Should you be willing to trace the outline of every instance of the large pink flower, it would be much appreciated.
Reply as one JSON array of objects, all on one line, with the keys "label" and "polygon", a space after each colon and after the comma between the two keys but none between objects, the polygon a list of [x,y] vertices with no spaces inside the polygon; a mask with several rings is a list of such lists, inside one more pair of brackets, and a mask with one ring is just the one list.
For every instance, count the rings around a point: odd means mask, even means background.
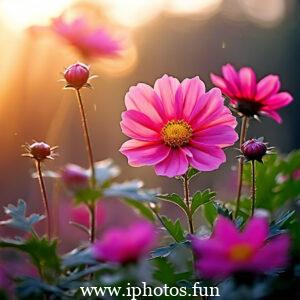
[{"label": "large pink flower", "polygon": [[101,27],[91,27],[87,20],[83,17],[79,17],[75,19],[70,22],[66,21],[64,17],[62,16],[53,20],[52,24],[51,29],[68,43],[75,47],[83,56],[88,58],[103,57],[113,57],[118,56],[122,48],[121,42],[113,37],[105,28]]},{"label": "large pink flower", "polygon": [[123,144],[120,150],[128,159],[129,165],[134,166],[154,165],[157,174],[172,177],[184,174],[190,165],[195,168],[202,171],[209,171],[217,169],[226,159],[223,148],[232,144],[239,138],[234,130],[237,121],[228,108],[224,106],[221,92],[217,87],[205,93],[205,84],[197,77],[180,82],[175,78],[165,75],[155,82],[154,88],[142,83],[130,88],[125,98],[127,111],[122,114],[121,126],[123,133],[132,139]]},{"label": "large pink flower", "polygon": [[141,221],[131,225],[131,226],[125,229],[123,228],[110,229],[104,234],[101,240],[96,241],[92,248],[92,252],[95,258],[101,261],[113,262],[122,263],[134,262],[138,261],[141,257],[145,256],[153,247],[155,243],[156,237],[156,231],[154,227],[151,223],[145,221]]},{"label": "large pink flower", "polygon": [[268,230],[268,225],[266,219],[261,217],[255,217],[250,220],[243,232],[241,232],[237,229],[232,221],[224,217],[220,216],[217,221],[212,236],[208,239],[199,239],[193,236],[192,245],[196,258],[196,269],[204,278],[221,279],[225,278],[231,274],[238,271],[246,271],[258,273],[269,271],[286,266],[288,259],[288,254],[290,242],[289,237],[285,234],[278,236],[267,242]]},{"label": "large pink flower", "polygon": [[268,116],[274,119],[276,122],[281,123],[282,119],[277,112],[277,110],[289,104],[293,99],[291,95],[287,92],[279,92],[281,84],[278,76],[274,75],[269,75],[257,82],[255,73],[250,67],[244,67],[237,71],[235,69],[230,63],[222,67],[222,71],[223,77],[220,77],[214,74],[211,74],[211,79],[214,84],[221,89],[223,93],[229,97],[232,105],[242,114],[249,117],[264,115]]}]

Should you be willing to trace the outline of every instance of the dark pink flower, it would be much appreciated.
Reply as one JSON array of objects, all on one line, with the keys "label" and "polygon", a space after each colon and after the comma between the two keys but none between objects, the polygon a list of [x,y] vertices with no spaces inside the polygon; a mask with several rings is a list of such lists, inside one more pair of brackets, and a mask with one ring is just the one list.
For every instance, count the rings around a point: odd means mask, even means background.
[{"label": "dark pink flower", "polygon": [[111,262],[120,263],[124,263],[135,262],[146,255],[153,247],[155,243],[156,237],[156,232],[154,226],[148,222],[144,221],[142,222],[138,222],[133,224],[129,227],[125,229],[123,228],[116,228],[108,230],[103,236],[101,240],[96,241],[92,247],[92,251],[94,256],[97,260]]},{"label": "dark pink flower", "polygon": [[262,160],[263,156],[267,154],[267,150],[268,150],[266,143],[265,144],[262,140],[256,139],[250,139],[243,143],[241,147],[241,151],[244,156],[248,161],[255,160],[262,162]]},{"label": "dark pink flower", "polygon": [[89,74],[90,76],[89,68],[88,66],[82,63],[76,63],[71,65],[67,68],[66,69],[64,73],[64,77],[66,81],[66,87],[71,87],[78,90],[83,87],[88,86]]},{"label": "dark pink flower", "polygon": [[277,110],[288,105],[293,99],[291,95],[287,92],[279,92],[281,84],[278,76],[274,75],[269,75],[257,82],[256,76],[253,70],[248,67],[244,67],[237,71],[235,69],[230,63],[222,67],[222,71],[223,77],[220,77],[214,74],[211,74],[211,79],[214,84],[221,89],[223,93],[229,97],[232,105],[242,114],[250,117],[262,115],[268,116],[274,119],[276,122],[281,123],[282,119],[277,112]]},{"label": "dark pink flower", "polygon": [[227,160],[222,148],[232,145],[239,138],[234,130],[237,121],[228,108],[224,106],[223,98],[219,89],[215,88],[205,93],[205,84],[197,77],[190,79],[185,79],[181,84],[176,78],[165,75],[155,82],[154,88],[142,83],[130,88],[125,97],[127,111],[123,113],[121,125],[123,133],[132,139],[123,144],[120,150],[128,159],[129,164],[136,167],[147,165],[154,165],[157,174],[172,177],[184,174],[190,165],[195,168],[202,171],[210,171],[216,169]]},{"label": "dark pink flower", "polygon": [[205,278],[218,279],[223,279],[235,272],[240,271],[245,271],[259,273],[270,271],[278,268],[285,267],[288,261],[288,254],[290,243],[289,235],[283,234],[276,237],[269,241],[267,241],[269,227],[266,218],[254,217],[248,223],[243,232],[241,232],[235,227],[234,223],[227,218],[220,216],[216,222],[213,234],[209,239],[199,239],[195,237],[192,240],[192,245],[196,258],[196,268],[199,274]]},{"label": "dark pink flower", "polygon": [[64,17],[62,16],[53,20],[51,28],[57,34],[61,37],[68,43],[75,47],[83,56],[87,58],[108,57],[113,57],[118,56],[122,49],[121,42],[113,37],[109,32],[109,31],[102,27],[92,27],[84,17],[78,17],[70,22],[66,21]]}]

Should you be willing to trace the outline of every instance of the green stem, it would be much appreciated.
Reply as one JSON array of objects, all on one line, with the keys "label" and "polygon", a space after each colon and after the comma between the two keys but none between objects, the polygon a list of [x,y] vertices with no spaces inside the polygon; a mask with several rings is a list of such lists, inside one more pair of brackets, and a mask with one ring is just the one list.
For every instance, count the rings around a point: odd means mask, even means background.
[{"label": "green stem", "polygon": [[183,181],[184,197],[188,210],[187,216],[188,218],[189,232],[192,234],[194,234],[194,229],[193,222],[190,205],[189,181],[186,173],[183,177]]},{"label": "green stem", "polygon": [[[243,158],[242,158],[239,159],[238,172],[238,186],[236,202],[235,218],[237,218],[239,212],[240,206],[240,201],[242,189],[243,181],[244,160]],[[242,120],[242,121],[239,146],[241,150],[242,145],[245,141],[247,133],[248,121],[249,120],[247,116],[244,116]]]},{"label": "green stem", "polygon": [[[94,189],[96,188],[96,179],[94,163],[94,158],[92,149],[90,136],[88,128],[87,119],[83,103],[79,89],[76,89],[76,93],[79,107],[80,110],[82,127],[86,145],[86,148],[88,156],[91,173],[91,177],[90,184],[91,188]],[[88,206],[90,214],[90,242],[93,243],[95,239],[95,229],[96,223],[95,218],[96,220],[95,211],[96,213],[95,203],[93,202]]]},{"label": "green stem", "polygon": [[36,168],[38,175],[39,184],[42,197],[43,204],[44,206],[45,214],[47,222],[47,234],[49,240],[51,237],[51,226],[50,213],[48,203],[46,190],[44,181],[41,168],[41,162],[40,160],[36,160]]},{"label": "green stem", "polygon": [[255,215],[254,214],[255,207],[256,191],[256,186],[255,169],[255,160],[253,160],[251,161],[252,171],[252,199],[251,212],[251,216]]}]

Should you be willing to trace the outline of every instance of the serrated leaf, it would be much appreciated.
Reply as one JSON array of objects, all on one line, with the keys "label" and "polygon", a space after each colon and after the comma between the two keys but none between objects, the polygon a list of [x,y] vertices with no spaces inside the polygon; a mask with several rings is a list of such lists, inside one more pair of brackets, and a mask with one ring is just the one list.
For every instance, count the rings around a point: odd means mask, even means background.
[{"label": "serrated leaf", "polygon": [[197,210],[198,210],[200,206],[214,200],[216,193],[214,192],[212,192],[208,189],[204,191],[203,192],[199,191],[194,194],[192,198],[191,209],[192,216]]},{"label": "serrated leaf", "polygon": [[142,215],[149,220],[153,222],[156,220],[155,216],[153,214],[152,210],[149,208],[142,202],[131,199],[126,199],[125,202],[136,210]]},{"label": "serrated leaf", "polygon": [[5,225],[14,228],[22,230],[26,232],[32,232],[33,230],[33,226],[36,222],[37,223],[45,218],[43,215],[35,214],[33,214],[28,217],[26,217],[26,207],[27,209],[26,203],[24,200],[20,199],[18,202],[17,206],[15,206],[11,204],[4,208],[6,214],[10,216],[11,218],[12,219],[5,220],[0,222],[0,225]]},{"label": "serrated leaf", "polygon": [[175,241],[180,242],[184,240],[185,239],[184,235],[184,231],[180,222],[178,218],[175,222],[165,216],[161,216],[162,222],[163,220],[164,225],[170,234],[175,240]]},{"label": "serrated leaf", "polygon": [[171,193],[173,194],[160,194],[156,196],[158,198],[165,201],[171,202],[177,205],[178,206],[188,215],[188,209],[185,203],[181,197],[177,194],[175,193]]},{"label": "serrated leaf", "polygon": [[218,214],[217,209],[217,207],[215,203],[214,202],[210,202],[204,205],[204,216],[208,223],[212,226],[213,226],[215,220]]},{"label": "serrated leaf", "polygon": [[150,254],[152,259],[154,259],[158,257],[166,257],[170,255],[173,251],[179,247],[190,247],[190,241],[185,241],[183,242],[177,243],[173,243],[166,246],[160,247],[153,250],[152,250]]},{"label": "serrated leaf", "polygon": [[200,171],[194,168],[190,167],[188,170],[187,175],[187,179],[190,180],[198,174],[200,173]]}]

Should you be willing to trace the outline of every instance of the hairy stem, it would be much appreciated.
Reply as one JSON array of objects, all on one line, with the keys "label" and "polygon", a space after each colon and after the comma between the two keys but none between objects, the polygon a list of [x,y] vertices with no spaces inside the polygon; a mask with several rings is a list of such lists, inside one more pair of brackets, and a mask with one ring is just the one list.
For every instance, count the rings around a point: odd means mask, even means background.
[{"label": "hairy stem", "polygon": [[252,199],[251,212],[251,216],[255,215],[254,214],[255,207],[256,191],[256,186],[255,169],[255,160],[252,160],[251,164],[252,168]]},{"label": "hairy stem", "polygon": [[[240,205],[240,201],[242,189],[243,181],[244,159],[242,158],[241,158],[239,159],[238,172],[238,185],[236,203],[235,218],[237,218],[239,211]],[[248,122],[249,120],[247,116],[244,116],[242,120],[241,130],[240,135],[240,140],[239,144],[240,150],[242,145],[245,141],[247,133]]]},{"label": "hairy stem", "polygon": [[184,197],[188,210],[188,220],[189,230],[192,235],[194,232],[193,220],[192,217],[190,205],[189,181],[186,173],[183,177],[183,183],[184,193]]},{"label": "hairy stem", "polygon": [[40,160],[36,160],[36,168],[38,175],[39,184],[42,197],[43,204],[44,206],[45,214],[47,221],[47,235],[50,240],[51,237],[51,226],[50,213],[48,203],[46,190],[44,181],[41,168],[41,162]]},{"label": "hairy stem", "polygon": [[[90,184],[92,189],[95,189],[96,185],[96,178],[95,173],[94,160],[90,137],[87,123],[87,119],[83,103],[80,92],[77,88],[76,92],[79,108],[80,110],[82,127],[85,139],[87,153],[88,155],[89,162],[91,173],[91,177]],[[95,208],[95,203],[91,203],[88,207],[89,208],[90,216],[90,242],[93,243],[95,239],[95,217],[96,219],[95,213],[96,209]]]}]

